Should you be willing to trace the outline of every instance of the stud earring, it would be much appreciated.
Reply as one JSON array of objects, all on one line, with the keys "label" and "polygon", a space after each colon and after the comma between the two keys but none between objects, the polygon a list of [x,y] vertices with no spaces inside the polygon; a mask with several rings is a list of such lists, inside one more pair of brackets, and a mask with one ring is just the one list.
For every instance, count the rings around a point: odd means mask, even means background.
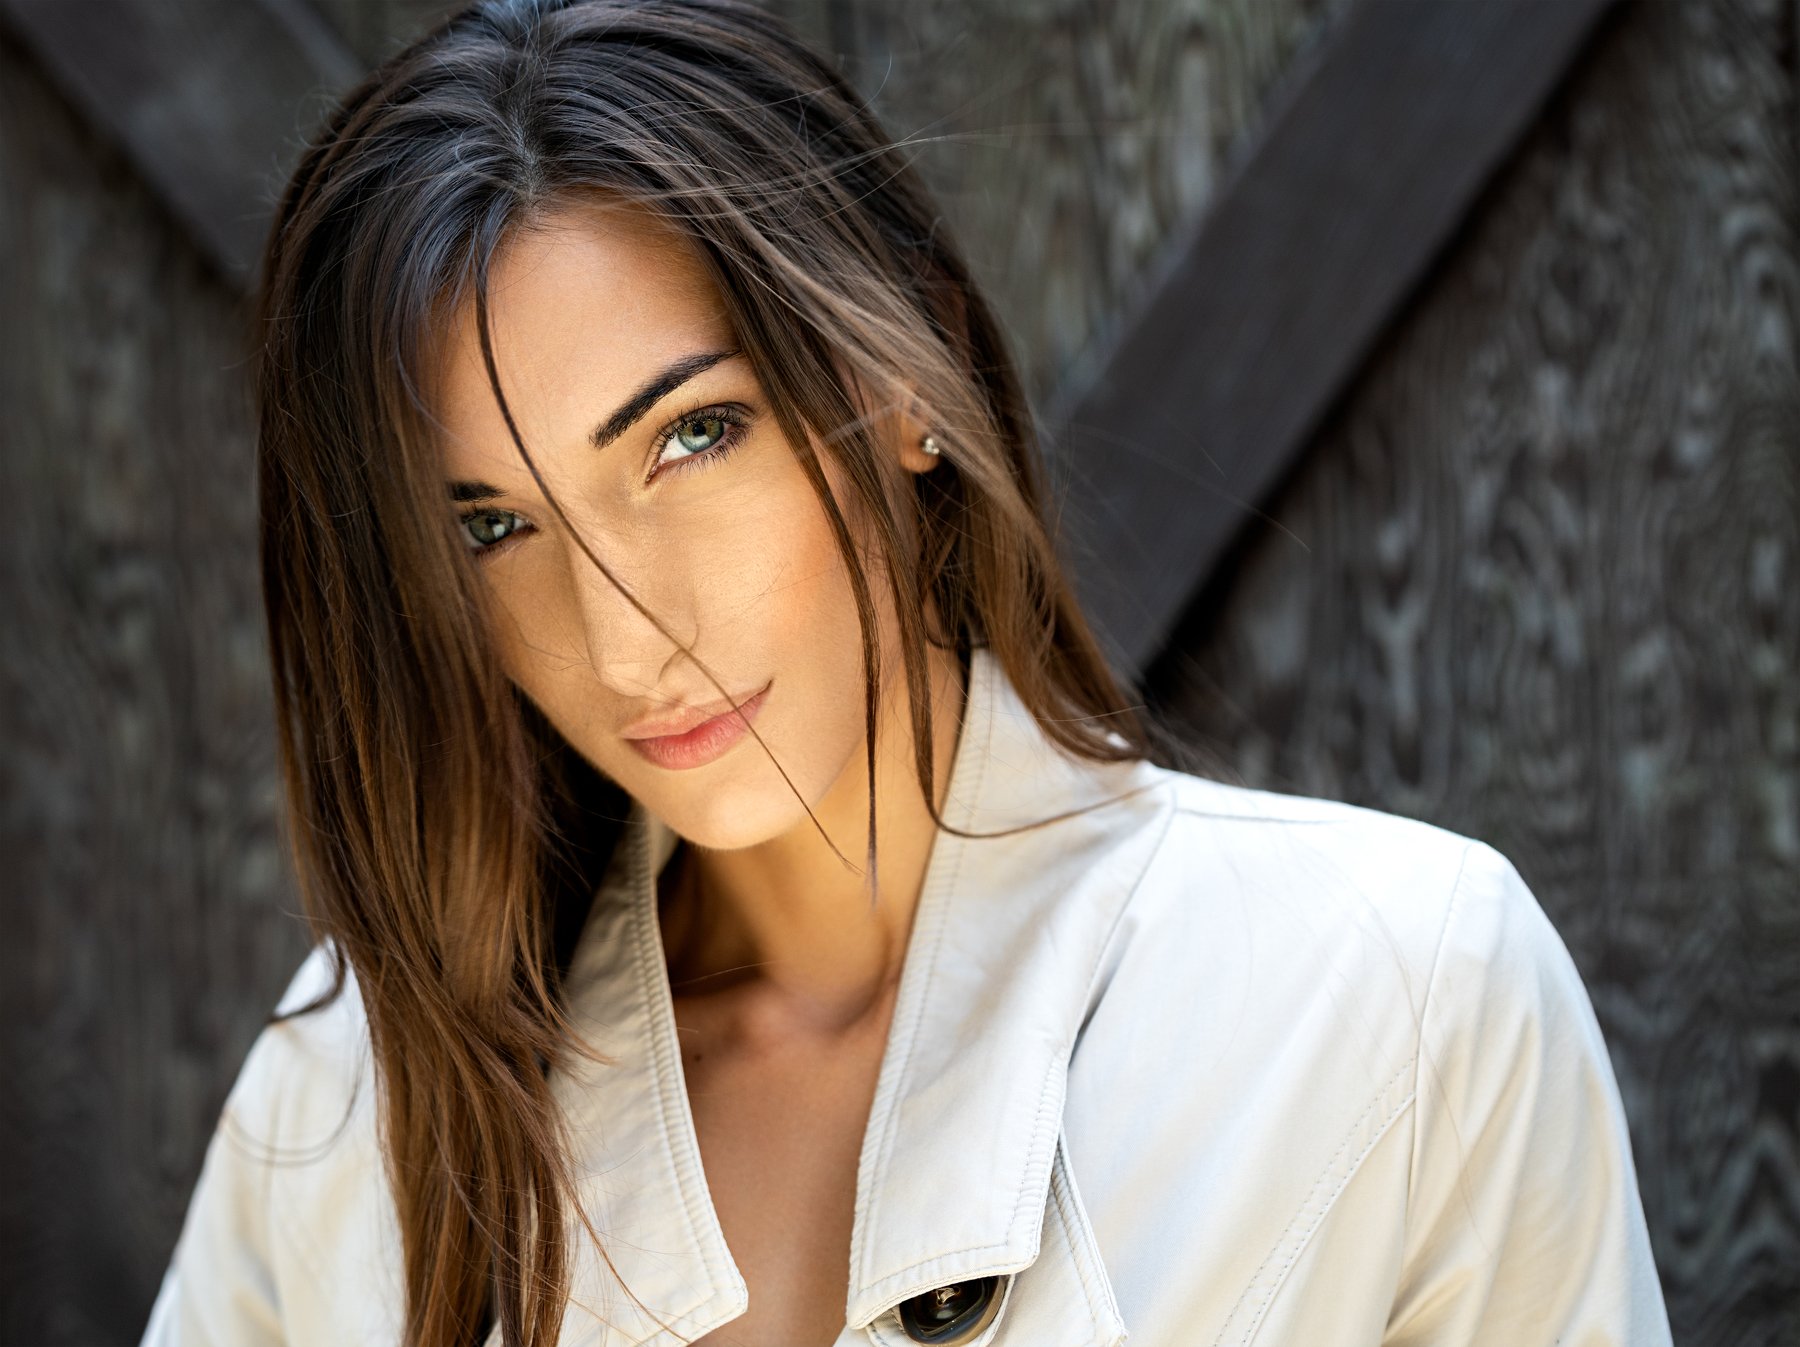
[{"label": "stud earring", "polygon": [[922,437],[920,445],[921,451],[928,456],[940,456],[941,450],[937,443],[932,435],[927,434]]}]

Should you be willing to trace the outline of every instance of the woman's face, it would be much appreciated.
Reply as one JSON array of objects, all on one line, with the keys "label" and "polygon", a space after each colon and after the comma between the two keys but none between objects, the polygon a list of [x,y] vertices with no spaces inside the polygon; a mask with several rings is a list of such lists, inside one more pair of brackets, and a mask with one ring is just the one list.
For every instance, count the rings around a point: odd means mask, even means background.
[{"label": "woman's face", "polygon": [[[584,204],[563,210],[501,251],[490,275],[489,307],[500,380],[521,436],[564,512],[622,583],[712,670],[734,703],[756,698],[751,723],[811,807],[862,760],[864,726],[861,637],[845,565],[818,500],[732,335],[716,292],[690,245],[642,212]],[[447,432],[443,472],[491,602],[489,629],[510,676],[581,753],[683,837],[724,850],[768,841],[807,820],[800,802],[694,661],[639,613],[590,562],[547,504],[513,445],[483,369],[471,302],[457,317],[440,371],[435,409]],[[897,637],[884,583],[869,569],[890,670]],[[933,466],[896,424],[896,456],[916,471]],[[821,453],[837,502],[856,526],[841,476]],[[687,726],[717,711],[725,718],[679,738],[642,736]]]}]

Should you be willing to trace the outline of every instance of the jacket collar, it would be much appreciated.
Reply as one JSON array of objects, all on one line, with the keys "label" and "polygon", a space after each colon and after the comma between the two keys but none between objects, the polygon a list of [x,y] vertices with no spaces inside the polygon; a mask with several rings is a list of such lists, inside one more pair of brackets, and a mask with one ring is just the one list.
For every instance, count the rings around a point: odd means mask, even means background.
[{"label": "jacket collar", "polygon": [[[845,1322],[860,1329],[909,1296],[971,1277],[1020,1272],[1037,1262],[1059,1144],[1069,1059],[1092,1002],[1102,951],[1167,822],[1167,807],[1148,764],[1076,762],[1048,740],[989,651],[975,649],[943,818],[962,832],[993,833],[1098,804],[1092,811],[998,839],[936,837],[919,899],[859,1165]],[[744,1312],[749,1298],[710,1201],[685,1091],[656,907],[656,877],[680,840],[635,804],[572,961],[567,989],[578,1032],[608,1056],[605,1064],[578,1058],[552,1082],[567,1118],[585,1206],[613,1272],[580,1240],[564,1343],[666,1343],[699,1335]],[[1054,1302],[1081,1309],[1089,1327],[1031,1339],[1045,1347],[1108,1341],[1119,1329],[1110,1289],[1077,1202],[1059,1201],[1058,1250]]]}]

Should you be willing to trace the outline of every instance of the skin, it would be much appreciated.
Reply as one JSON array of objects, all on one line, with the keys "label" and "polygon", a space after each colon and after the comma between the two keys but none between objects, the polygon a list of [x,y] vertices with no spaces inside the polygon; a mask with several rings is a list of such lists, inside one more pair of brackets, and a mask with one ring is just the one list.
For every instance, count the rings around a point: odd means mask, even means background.
[{"label": "skin", "polygon": [[[719,694],[688,654],[641,616],[591,564],[545,501],[513,446],[483,370],[471,303],[453,322],[436,386],[446,482],[484,481],[501,494],[457,509],[491,512],[464,528],[472,543],[500,541],[476,559],[490,603],[489,631],[509,675],[580,752],[685,840],[661,878],[659,908],[692,1109],[713,1204],[751,1294],[749,1311],[699,1342],[828,1347],[843,1327],[856,1166],[934,830],[916,776],[895,622],[877,557],[863,552],[880,619],[884,694],[877,737],[879,892],[871,908],[861,874],[868,814],[860,634],[847,571],[823,511],[745,358],[724,359],[669,393],[615,441],[596,451],[589,433],[673,360],[735,346],[719,298],[691,245],[639,210],[587,201],[564,208],[513,240],[495,261],[489,297],[496,363],[521,435],[562,508],[624,584],[712,669],[735,702],[769,685],[755,728],[853,869],[834,855],[763,749],[748,734],[713,763],[678,772],[647,762],[619,732],[647,715],[716,703]],[[960,727],[963,685],[955,655],[928,647],[940,805]],[[898,414],[879,423],[902,469],[930,472],[940,461],[918,450],[923,427]],[[742,409],[745,430],[721,457],[718,424],[690,418],[720,404]],[[850,491],[822,449],[836,499],[854,524]]]}]

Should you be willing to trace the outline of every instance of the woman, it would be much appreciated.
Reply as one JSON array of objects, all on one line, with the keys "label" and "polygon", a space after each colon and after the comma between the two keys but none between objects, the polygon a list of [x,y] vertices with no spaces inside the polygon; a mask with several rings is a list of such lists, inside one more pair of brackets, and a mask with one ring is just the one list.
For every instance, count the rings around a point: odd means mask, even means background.
[{"label": "woman", "polygon": [[296,862],[319,943],[233,1087],[144,1341],[156,1344],[986,1344],[1534,1344],[1668,1341],[1617,1091],[1589,1003],[1565,951],[1512,866],[1485,844],[1387,814],[1184,775],[1109,670],[1056,564],[1021,394],[997,327],[923,192],[851,90],[767,16],[737,3],[483,0],[375,71],[308,150],[282,200],[264,263],[257,367],[265,593]]}]

